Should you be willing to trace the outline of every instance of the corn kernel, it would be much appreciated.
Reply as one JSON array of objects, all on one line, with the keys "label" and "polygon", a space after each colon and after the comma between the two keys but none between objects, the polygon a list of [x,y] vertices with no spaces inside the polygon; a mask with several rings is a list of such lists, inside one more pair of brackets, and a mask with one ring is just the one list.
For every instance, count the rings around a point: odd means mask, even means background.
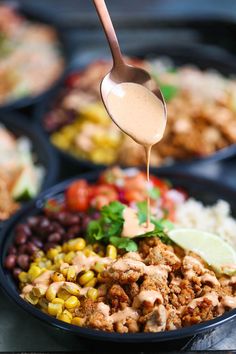
[{"label": "corn kernel", "polygon": [[41,270],[38,266],[34,265],[32,267],[32,264],[28,272],[28,277],[31,282],[35,279],[41,274]]},{"label": "corn kernel", "polygon": [[62,321],[67,323],[71,323],[71,318],[66,314],[61,313],[63,314],[61,314],[56,318]]},{"label": "corn kernel", "polygon": [[71,251],[80,251],[84,249],[86,245],[86,241],[82,238],[78,238],[68,241],[68,250]]},{"label": "corn kernel", "polygon": [[97,281],[101,283],[105,282],[104,281],[104,277],[103,279],[102,273],[99,273],[97,276]]},{"label": "corn kernel", "polygon": [[48,306],[48,301],[45,297],[41,297],[38,302],[38,305],[42,308],[40,309],[47,310]]},{"label": "corn kernel", "polygon": [[70,252],[66,254],[64,258],[64,262],[69,263],[67,264],[71,264],[73,259],[75,256],[75,252],[74,251],[70,251]]},{"label": "corn kernel", "polygon": [[36,285],[38,286],[35,286],[32,290],[32,294],[33,292],[34,296],[39,297],[41,297],[45,295],[47,288],[44,286]]},{"label": "corn kernel", "polygon": [[50,248],[52,249],[49,249],[47,253],[47,257],[52,260],[58,255],[59,251],[59,250],[55,248]]},{"label": "corn kernel", "polygon": [[60,305],[64,306],[64,300],[60,298],[58,298],[57,297],[51,301],[53,302],[51,303],[56,304],[62,304]]},{"label": "corn kernel", "polygon": [[28,280],[28,274],[25,272],[21,272],[19,275],[19,280],[24,283],[26,283]]},{"label": "corn kernel", "polygon": [[68,293],[71,295],[79,296],[80,294],[79,288],[77,284],[73,283],[65,283],[62,288]]},{"label": "corn kernel", "polygon": [[62,312],[62,305],[57,303],[56,304],[54,303],[49,302],[48,305],[48,313],[53,316],[57,316],[61,314]]},{"label": "corn kernel", "polygon": [[80,305],[78,298],[75,296],[70,296],[65,302],[65,307],[68,309],[74,308],[75,307],[79,305]]},{"label": "corn kernel", "polygon": [[74,266],[70,266],[68,269],[66,277],[67,277],[67,281],[75,281],[76,279],[77,273],[76,275],[76,270]]},{"label": "corn kernel", "polygon": [[48,301],[52,301],[56,296],[57,292],[55,288],[51,286],[49,286],[46,292],[46,297]]},{"label": "corn kernel", "polygon": [[94,278],[92,279],[84,285],[87,287],[94,287],[96,285],[97,281],[97,280],[98,279]]},{"label": "corn kernel", "polygon": [[98,295],[98,290],[94,288],[90,288],[87,293],[87,297],[93,300],[94,301],[97,299]]},{"label": "corn kernel", "polygon": [[51,277],[52,281],[55,282],[65,281],[65,277],[63,276],[64,275],[58,272],[54,272]]},{"label": "corn kernel", "polygon": [[117,257],[117,249],[112,245],[108,245],[106,249],[106,256],[112,259],[116,259]]},{"label": "corn kernel", "polygon": [[65,302],[70,296],[70,294],[64,289],[62,288],[58,291],[57,296],[57,297],[64,300]]},{"label": "corn kernel", "polygon": [[74,317],[71,322],[71,324],[78,326],[83,326],[84,322],[85,322],[83,318],[78,317]]},{"label": "corn kernel", "polygon": [[29,293],[25,295],[25,300],[29,302],[30,304],[35,305],[37,304],[39,299],[37,298],[39,297],[34,296],[32,292]]},{"label": "corn kernel", "polygon": [[67,242],[63,244],[62,247],[62,251],[66,253],[69,251],[68,248],[68,243]]},{"label": "corn kernel", "polygon": [[71,313],[66,309],[63,311],[63,314],[67,315],[72,321],[72,317],[73,317]]},{"label": "corn kernel", "polygon": [[80,276],[79,280],[79,284],[82,285],[84,285],[92,279],[93,279],[94,275],[94,272],[90,270],[84,273],[84,274]]},{"label": "corn kernel", "polygon": [[104,264],[99,262],[97,262],[94,266],[93,268],[96,272],[101,273],[105,268]]}]

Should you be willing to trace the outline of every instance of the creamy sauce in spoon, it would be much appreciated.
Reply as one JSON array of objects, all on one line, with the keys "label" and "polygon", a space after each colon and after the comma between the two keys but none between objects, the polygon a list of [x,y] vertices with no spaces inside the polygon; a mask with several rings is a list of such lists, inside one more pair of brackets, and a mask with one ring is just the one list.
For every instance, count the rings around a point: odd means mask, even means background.
[{"label": "creamy sauce in spoon", "polygon": [[[110,114],[113,120],[120,128],[122,130],[132,138],[139,144],[143,146],[145,150],[147,166],[147,180],[149,183],[149,170],[151,149],[153,145],[160,141],[163,136],[166,124],[166,115],[165,108],[161,100],[153,93],[145,87],[139,84],[130,82],[125,82],[115,86],[108,95],[107,100],[107,106]],[[149,228],[150,222],[150,199],[148,195],[147,200],[147,220],[146,227]]]}]

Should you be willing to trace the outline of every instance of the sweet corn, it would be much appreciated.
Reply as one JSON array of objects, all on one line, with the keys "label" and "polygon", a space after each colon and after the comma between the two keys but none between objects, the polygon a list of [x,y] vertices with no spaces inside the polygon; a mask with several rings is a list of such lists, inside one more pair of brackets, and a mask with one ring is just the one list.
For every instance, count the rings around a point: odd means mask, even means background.
[{"label": "sweet corn", "polygon": [[28,280],[28,274],[27,273],[22,271],[19,275],[19,279],[22,283],[26,283]]},{"label": "sweet corn", "polygon": [[68,270],[69,266],[61,269],[60,269],[62,274],[63,274],[64,277],[68,276],[67,275]]},{"label": "sweet corn", "polygon": [[67,281],[71,281],[71,282],[76,280],[76,276],[77,276],[75,267],[74,266],[70,266],[68,269],[66,277],[67,279]]},{"label": "sweet corn", "polygon": [[41,268],[39,268],[39,267],[35,265],[31,265],[31,266],[28,272],[28,277],[31,282],[35,279],[40,275],[42,271],[41,272]]},{"label": "sweet corn", "polygon": [[112,259],[116,259],[117,257],[117,249],[112,245],[108,245],[106,249],[106,256]]},{"label": "sweet corn", "polygon": [[57,293],[54,287],[50,286],[49,286],[46,292],[46,296],[47,300],[51,302],[55,297],[56,297]]},{"label": "sweet corn", "polygon": [[66,309],[63,311],[63,314],[67,315],[72,321],[72,317],[73,317],[71,313]]},{"label": "sweet corn", "polygon": [[79,288],[77,284],[73,283],[65,283],[62,288],[62,290],[64,290],[71,295],[79,296],[80,294]]},{"label": "sweet corn", "polygon": [[58,291],[57,296],[57,297],[64,300],[65,302],[70,296],[70,294],[64,289],[62,288]]},{"label": "sweet corn", "polygon": [[99,262],[98,262],[94,265],[93,269],[98,273],[101,273],[105,268],[104,264]]},{"label": "sweet corn", "polygon": [[56,298],[52,300],[52,303],[55,304],[62,304],[60,305],[64,306],[64,300],[60,298]]},{"label": "sweet corn", "polygon": [[39,297],[38,304],[41,308],[42,309],[47,311],[48,307],[48,301],[45,297],[41,297],[40,299]]},{"label": "sweet corn", "polygon": [[84,319],[80,317],[74,317],[71,322],[71,324],[78,326],[83,326],[84,323]]},{"label": "sweet corn", "polygon": [[36,285],[38,286],[35,286],[32,290],[32,294],[33,292],[34,296],[39,297],[41,297],[45,295],[47,288],[44,286]]},{"label": "sweet corn", "polygon": [[55,282],[65,281],[65,277],[63,276],[64,275],[58,272],[54,272],[51,277],[52,281]]},{"label": "sweet corn", "polygon": [[54,303],[49,302],[48,305],[48,313],[53,316],[59,316],[62,312],[62,305],[57,303],[56,304]]},{"label": "sweet corn", "polygon": [[103,279],[102,273],[99,273],[97,276],[97,281],[101,283],[105,282],[104,281],[104,277]]},{"label": "sweet corn", "polygon": [[80,305],[80,303],[77,297],[75,296],[70,296],[65,302],[65,307],[68,309],[74,308],[75,307],[79,305]]},{"label": "sweet corn", "polygon": [[75,256],[75,252],[74,251],[70,251],[70,252],[66,254],[64,258],[64,262],[69,263],[67,264],[71,264],[73,259]]},{"label": "sweet corn", "polygon": [[97,299],[98,295],[98,290],[94,288],[90,288],[87,293],[87,297],[93,300],[94,301]]},{"label": "sweet corn", "polygon": [[92,279],[84,285],[87,287],[94,287],[96,285],[97,281],[97,280],[98,279],[94,278]]},{"label": "sweet corn", "polygon": [[58,255],[59,251],[57,248],[53,248],[49,249],[47,253],[47,257],[52,260]]},{"label": "sweet corn", "polygon": [[79,280],[79,284],[81,285],[85,285],[87,283],[92,279],[93,279],[94,275],[94,272],[90,270],[84,273],[84,274],[80,276]]},{"label": "sweet corn", "polygon": [[37,304],[39,299],[31,292],[25,295],[25,300],[29,302],[30,304],[35,305]]},{"label": "sweet corn", "polygon": [[68,241],[68,250],[71,251],[80,251],[84,249],[86,245],[86,241],[82,238],[78,238]]},{"label": "sweet corn", "polygon": [[71,319],[72,320],[67,314],[61,313],[58,317],[57,315],[57,319],[58,319],[62,321],[67,323],[71,323]]},{"label": "sweet corn", "polygon": [[69,252],[68,251],[68,243],[67,242],[63,244],[62,247],[62,251],[65,253]]}]

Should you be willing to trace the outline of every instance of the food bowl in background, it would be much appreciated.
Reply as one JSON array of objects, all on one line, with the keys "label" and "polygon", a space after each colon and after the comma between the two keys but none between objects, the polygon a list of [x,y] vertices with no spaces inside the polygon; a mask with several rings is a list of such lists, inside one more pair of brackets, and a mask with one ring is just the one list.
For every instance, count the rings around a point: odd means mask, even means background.
[{"label": "food bowl in background", "polygon": [[[67,334],[73,336],[83,337],[95,341],[104,341],[100,345],[105,348],[107,342],[114,342],[121,347],[129,344],[133,346],[137,343],[145,345],[145,349],[149,344],[158,343],[162,349],[168,343],[168,348],[177,348],[184,343],[188,342],[190,338],[207,338],[201,348],[203,349],[217,342],[227,335],[229,328],[236,316],[236,310],[232,310],[212,320],[203,322],[199,324],[175,330],[155,333],[138,333],[130,334],[109,333],[88,328],[84,328],[70,325],[51,317],[23,300],[20,296],[15,282],[12,277],[10,272],[5,269],[3,264],[9,247],[12,243],[16,225],[23,222],[28,216],[37,215],[47,199],[60,196],[74,179],[74,178],[56,185],[43,193],[36,200],[31,202],[11,218],[2,231],[2,236],[0,242],[0,283],[2,288],[11,299],[23,309],[46,324],[50,325],[58,329],[62,330],[63,335]],[[224,199],[229,202],[232,208],[232,213],[236,215],[235,190],[227,187],[210,179],[195,176],[189,173],[181,173],[163,169],[158,173],[158,177],[167,179],[172,182],[174,187],[180,187],[187,191],[189,195],[207,204],[213,204],[219,199]],[[96,171],[76,177],[85,179],[90,182],[95,182],[99,176],[99,172]],[[58,331],[58,336],[62,337]]]},{"label": "food bowl in background", "polygon": [[[29,141],[31,145],[32,153],[33,157],[33,161],[35,165],[42,167],[42,179],[41,183],[40,192],[48,188],[55,183],[59,173],[59,163],[57,155],[50,145],[41,132],[36,129],[31,123],[27,122],[24,116],[18,113],[9,113],[0,113],[0,125],[3,125],[13,136],[17,138],[26,137]],[[19,206],[20,208],[21,203],[20,201]],[[28,174],[26,178],[29,178]],[[1,143],[4,144],[3,140]],[[29,196],[27,196],[28,201]]]},{"label": "food bowl in background", "polygon": [[[216,71],[225,76],[236,74],[236,65],[234,59],[231,55],[224,51],[214,47],[197,45],[189,46],[183,45],[169,46],[167,45],[154,48],[145,47],[138,51],[126,53],[131,57],[138,58],[134,64],[140,65],[139,58],[151,60],[155,58],[170,58],[176,67],[182,66],[188,64],[195,66],[203,70],[210,69]],[[37,120],[45,132],[45,124],[44,122],[45,116],[49,116],[49,112],[60,100],[63,94],[69,90],[68,86],[76,79],[72,72],[82,72],[86,65],[102,58],[97,56],[92,52],[82,54],[78,59],[78,65],[77,69],[72,71],[66,81],[67,89],[65,85],[58,90],[55,95],[48,100],[44,104],[38,105],[36,110]],[[236,144],[233,143],[227,146],[207,155],[199,156],[195,154],[191,157],[179,159],[171,159],[171,151],[168,158],[160,166],[172,167],[184,165],[186,166],[194,163],[208,161],[219,161],[236,155]],[[95,160],[94,158],[94,162],[86,158],[82,158],[82,154],[75,156],[74,154],[60,148],[56,147],[62,157],[63,161],[67,161],[71,164],[88,169],[100,167],[104,167],[105,164]],[[68,122],[72,122],[77,113],[74,112],[68,112]],[[132,155],[129,150],[124,150],[123,154],[125,158]],[[129,158],[128,165],[137,165],[137,162]],[[93,108],[98,111],[102,109],[101,106]],[[136,154],[136,160],[140,155],[140,150]],[[52,111],[52,115],[54,120],[56,116]],[[126,165],[121,161],[118,162],[122,165]],[[87,115],[93,115],[90,111]],[[109,157],[109,152],[105,155]],[[111,161],[111,163],[116,163],[116,161]],[[119,149],[115,146],[114,150]],[[66,128],[71,126],[67,124]],[[68,128],[68,134],[71,134]],[[80,78],[77,77],[78,83]],[[77,102],[81,103],[82,99]],[[213,134],[218,132],[213,131]],[[104,146],[107,143],[103,142]],[[83,117],[83,113],[80,115]],[[156,149],[158,150],[158,144]]]},{"label": "food bowl in background", "polygon": [[[6,9],[13,9],[20,16],[16,18],[8,13],[2,15],[0,23],[3,39],[8,36],[8,32],[11,33],[11,25],[14,32],[14,26],[21,26],[21,17],[34,26],[34,32],[25,26],[24,33],[24,45],[18,45],[18,52],[15,51],[14,45],[7,41],[1,40],[1,50],[6,52],[6,58],[1,59],[8,65],[6,61],[12,62],[13,67],[17,67],[19,62],[19,70],[14,74],[15,80],[19,80],[17,86],[10,86],[15,85],[14,80],[11,85],[12,71],[9,65],[9,75],[6,70],[5,78],[1,79],[2,82],[9,82],[9,88],[14,91],[12,97],[7,98],[2,98],[0,105],[0,111],[7,111],[27,107],[44,100],[62,82],[65,75],[70,57],[70,50],[65,40],[63,33],[51,23],[36,15],[31,16],[20,4],[14,4],[10,2],[4,2],[0,7]],[[48,58],[47,62],[57,62],[54,67],[47,66],[46,61],[43,63],[46,52]],[[23,85],[23,81],[19,78],[25,77],[27,74],[32,82],[27,88],[27,79]],[[2,87],[2,96],[9,89]],[[42,68],[40,74],[36,69],[40,64]],[[35,87],[39,81],[41,88]],[[29,87],[35,88],[34,93]],[[27,60],[21,60],[26,56]],[[36,42],[36,47],[32,48]],[[13,54],[17,53],[13,58]],[[42,45],[39,44],[41,40]],[[39,54],[38,58],[35,56]]]}]

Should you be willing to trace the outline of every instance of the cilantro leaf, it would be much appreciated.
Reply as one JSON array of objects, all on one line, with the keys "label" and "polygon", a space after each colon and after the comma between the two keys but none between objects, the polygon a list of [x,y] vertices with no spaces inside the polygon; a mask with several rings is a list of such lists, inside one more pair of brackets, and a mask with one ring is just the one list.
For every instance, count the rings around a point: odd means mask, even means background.
[{"label": "cilantro leaf", "polygon": [[152,188],[148,190],[148,194],[151,199],[155,199],[154,200],[159,198],[160,196],[160,190],[156,187],[152,187]]},{"label": "cilantro leaf", "polygon": [[128,252],[134,252],[138,250],[138,246],[137,246],[136,242],[128,238],[112,236],[110,239],[110,243],[116,247],[120,249],[124,249]]}]

